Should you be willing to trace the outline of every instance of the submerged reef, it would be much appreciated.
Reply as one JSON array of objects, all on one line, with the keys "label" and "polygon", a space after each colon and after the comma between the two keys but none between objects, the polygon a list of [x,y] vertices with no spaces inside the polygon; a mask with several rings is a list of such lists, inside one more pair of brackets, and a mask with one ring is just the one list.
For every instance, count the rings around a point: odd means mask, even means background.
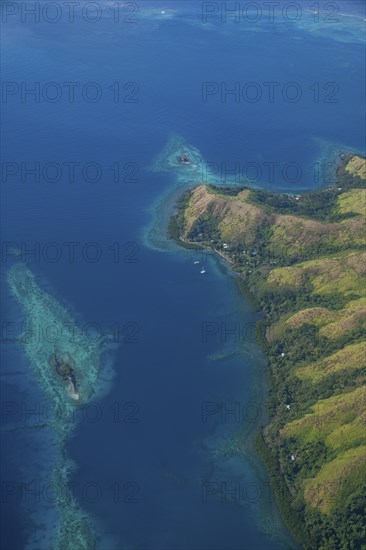
[{"label": "submerged reef", "polygon": [[18,303],[24,314],[25,328],[20,339],[23,348],[35,375],[47,396],[52,399],[55,405],[67,403],[71,399],[75,399],[75,395],[70,391],[70,384],[65,384],[65,380],[72,383],[77,389],[79,404],[86,404],[97,391],[98,387],[98,377],[102,364],[103,349],[107,340],[90,338],[77,324],[68,311],[49,294],[40,288],[33,273],[25,264],[17,264],[8,272],[8,281],[11,293]]},{"label": "submerged reef", "polygon": [[217,174],[214,174],[210,168],[210,164],[205,161],[197,148],[190,144],[181,136],[177,134],[173,134],[163,149],[155,158],[150,169],[152,172],[161,173],[171,173],[174,177],[173,182],[165,192],[157,198],[152,208],[152,215],[150,224],[145,228],[144,235],[144,241],[146,246],[154,250],[167,251],[177,250],[176,246],[172,246],[172,241],[167,240],[166,228],[170,218],[176,211],[176,205],[179,197],[183,190],[198,185],[203,182],[218,185],[220,184],[220,179]]},{"label": "submerged reef", "polygon": [[[106,376],[106,352],[109,345],[108,338],[94,338],[82,330],[68,310],[51,295],[40,287],[34,274],[25,264],[17,264],[8,271],[8,283],[10,291],[21,310],[24,323],[20,343],[28,360],[32,373],[47,399],[54,409],[54,413],[41,428],[52,430],[55,454],[54,464],[47,464],[48,480],[54,489],[55,495],[54,504],[57,520],[51,527],[46,527],[38,522],[38,532],[31,533],[28,548],[36,548],[40,540],[50,540],[50,548],[57,550],[90,550],[96,548],[99,536],[93,528],[91,519],[82,509],[69,488],[70,477],[74,467],[65,450],[66,443],[75,427],[74,412],[101,394],[108,376]],[[51,529],[52,533],[45,533],[45,529]]]},{"label": "submerged reef", "polygon": [[219,183],[219,177],[211,172],[208,165],[203,159],[199,150],[185,140],[182,136],[175,134],[171,138],[166,145],[163,150],[156,158],[152,167],[152,172],[171,172],[175,173],[178,183],[195,184],[202,182]]}]

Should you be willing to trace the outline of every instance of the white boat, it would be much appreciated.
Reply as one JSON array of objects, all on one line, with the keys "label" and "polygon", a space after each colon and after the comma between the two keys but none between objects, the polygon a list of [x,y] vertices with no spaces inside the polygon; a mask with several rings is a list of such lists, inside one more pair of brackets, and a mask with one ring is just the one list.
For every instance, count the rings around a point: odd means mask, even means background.
[{"label": "white boat", "polygon": [[196,265],[200,263],[199,261],[194,261],[195,266]]},{"label": "white boat", "polygon": [[201,274],[205,274],[206,272],[205,268],[204,267],[203,265],[200,272]]}]

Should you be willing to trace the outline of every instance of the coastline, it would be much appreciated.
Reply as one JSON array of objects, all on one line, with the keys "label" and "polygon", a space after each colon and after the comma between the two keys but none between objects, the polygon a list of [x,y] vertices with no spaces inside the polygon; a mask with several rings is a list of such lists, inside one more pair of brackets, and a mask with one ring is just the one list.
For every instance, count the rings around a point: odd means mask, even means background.
[{"label": "coastline", "polygon": [[[296,500],[296,494],[289,491],[288,481],[278,460],[276,450],[268,444],[268,429],[270,422],[265,426],[257,426],[257,432],[251,436],[256,452],[270,477],[273,490],[282,517],[289,530],[304,548],[316,548],[308,540],[308,534],[304,526],[299,520],[298,512],[294,508],[294,499]],[[176,227],[169,231],[169,237],[179,245],[184,244],[188,239],[189,245],[200,244],[202,248],[206,248],[226,262],[232,271],[237,274],[236,280],[240,290],[245,299],[256,312],[260,308],[264,315],[263,304],[258,303],[258,297],[251,287],[251,279],[246,272],[244,277],[235,267],[236,262],[230,254],[220,251],[214,246],[210,247],[208,238],[210,231],[206,234],[204,225],[204,237],[198,238],[198,243],[182,232],[182,220],[185,225],[184,214],[190,199],[185,197],[181,206],[184,215],[175,215]],[[359,155],[346,151],[339,156],[339,165],[337,171],[337,181],[331,192],[337,188],[339,195],[344,193],[343,187],[352,188],[358,176],[346,170],[349,162]],[[257,323],[257,341],[266,356],[270,365],[268,339],[266,332],[271,327],[262,320]],[[324,188],[314,192],[310,192],[326,198],[331,188]],[[271,371],[267,382],[273,393],[273,380],[271,383]],[[202,231],[202,225],[198,225],[198,231]],[[190,225],[191,235],[195,232]],[[267,192],[263,192],[264,196],[271,195]]]},{"label": "coastline", "polygon": [[[244,423],[228,437],[227,442],[217,448],[219,455],[229,459],[239,458],[248,464],[257,481],[256,489],[261,496],[251,504],[259,530],[270,535],[274,543],[278,543],[287,550],[298,550],[300,546],[284,519],[276,495],[275,488],[272,483],[271,474],[261,457],[257,442],[257,436],[267,424],[268,411],[266,398],[269,390],[268,369],[268,362],[267,357],[258,341],[254,342],[249,338],[249,343],[244,339],[244,347],[249,349],[242,349],[239,344],[237,353],[242,357],[248,353],[251,358],[251,362],[257,366],[255,381],[251,375],[251,403],[254,403],[259,413],[256,419]],[[213,251],[207,253],[212,255],[213,260],[226,277],[232,279],[239,315],[245,316],[245,311],[248,305],[251,312],[259,317],[261,313],[249,301],[238,284],[239,277],[232,267],[232,263],[222,254],[217,254]]]},{"label": "coastline", "polygon": [[[187,166],[182,167],[176,162],[177,154],[183,150],[197,159],[204,165],[204,160],[197,149],[185,141],[183,137],[174,135],[152,165],[151,170],[155,172],[169,172],[174,174],[176,179],[175,183],[157,199],[152,207],[154,214],[150,223],[144,230],[143,239],[146,247],[160,252],[179,253],[194,258],[194,253],[202,251],[211,256],[217,266],[232,279],[234,291],[239,309],[247,303],[248,310],[256,308],[250,308],[249,299],[243,300],[243,288],[238,283],[239,279],[230,259],[218,249],[214,250],[188,240],[181,239],[176,235],[171,238],[167,238],[167,228],[175,219],[178,212],[177,205],[182,194],[188,193],[202,182],[200,169],[186,172]],[[286,527],[282,519],[269,484],[268,474],[262,463],[258,458],[258,453],[255,447],[255,434],[264,423],[263,418],[267,416],[267,411],[262,410],[260,415],[255,422],[245,422],[245,426],[239,429],[229,438],[228,443],[218,444],[217,452],[228,459],[237,457],[247,463],[258,481],[262,497],[256,504],[258,511],[254,513],[259,530],[270,534],[273,539],[288,548],[297,549],[298,545],[290,532]],[[255,344],[261,369],[260,375],[256,376],[255,387],[252,388],[251,399],[257,402],[262,403],[268,390],[268,380],[265,372],[266,366],[265,359],[261,348]],[[221,183],[213,174],[209,179],[215,183]],[[238,348],[238,353],[244,354],[249,352]],[[171,226],[168,233],[172,230]]]}]

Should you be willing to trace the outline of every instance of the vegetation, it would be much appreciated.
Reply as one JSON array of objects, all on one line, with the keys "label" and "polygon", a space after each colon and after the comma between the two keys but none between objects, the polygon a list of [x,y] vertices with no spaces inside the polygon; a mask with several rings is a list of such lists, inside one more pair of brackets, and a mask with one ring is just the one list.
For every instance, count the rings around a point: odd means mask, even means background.
[{"label": "vegetation", "polygon": [[55,368],[58,375],[66,382],[72,382],[74,389],[76,389],[77,383],[76,377],[74,369],[67,359],[61,357],[56,354],[50,358],[50,362]]},{"label": "vegetation", "polygon": [[366,309],[366,250],[365,232],[366,210],[366,160],[359,156],[346,154],[341,156],[335,187],[297,196],[270,193],[262,190],[201,186],[185,194],[179,206],[175,229],[180,239],[198,243],[224,254],[238,273],[238,286],[256,310],[261,310],[263,315],[257,326],[257,338],[266,351],[270,368],[269,400],[270,422],[257,437],[257,448],[271,478],[276,497],[286,523],[304,548],[310,550],[341,550],[366,549],[366,361],[365,329]]},{"label": "vegetation", "polygon": [[171,216],[168,225],[168,234],[169,238],[178,241],[180,236],[179,226],[178,225],[175,216]]}]

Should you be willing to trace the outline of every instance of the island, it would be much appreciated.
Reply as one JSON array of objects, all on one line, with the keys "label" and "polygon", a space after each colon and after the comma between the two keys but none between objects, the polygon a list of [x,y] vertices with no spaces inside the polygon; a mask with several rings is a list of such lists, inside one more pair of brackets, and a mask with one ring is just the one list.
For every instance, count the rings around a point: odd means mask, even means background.
[{"label": "island", "polygon": [[67,357],[63,357],[55,352],[50,360],[51,365],[53,365],[57,373],[63,380],[66,384],[71,398],[75,400],[79,400],[79,395],[77,391],[77,384],[75,370],[72,365],[72,361],[69,356]]},{"label": "island", "polygon": [[257,339],[265,351],[268,359],[268,380],[269,424],[259,427],[256,437],[256,448],[269,474],[280,510],[286,524],[303,548],[311,550],[366,548],[366,361],[365,329],[366,309],[366,253],[365,246],[366,198],[366,158],[349,152],[340,154],[335,186],[298,195],[272,192],[248,187],[223,187],[201,184],[182,194],[169,224],[169,237],[185,248],[199,247],[221,254],[237,274],[237,283],[245,297],[261,315],[257,325]]},{"label": "island", "polygon": [[[109,391],[109,385],[113,375],[113,370],[111,361],[114,347],[108,332],[101,338],[95,339],[83,329],[83,324],[74,317],[74,313],[57,297],[46,290],[50,284],[42,280],[41,275],[33,272],[28,265],[16,261],[7,273],[7,281],[15,310],[22,319],[22,332],[18,340],[27,360],[27,365],[34,379],[37,383],[47,404],[47,421],[42,423],[38,429],[51,431],[55,463],[43,465],[45,469],[49,467],[45,475],[47,482],[54,488],[57,498],[48,506],[55,509],[57,520],[55,524],[51,523],[47,535],[50,539],[49,545],[37,539],[33,547],[53,548],[57,550],[73,548],[88,550],[96,549],[100,540],[100,535],[91,516],[84,510],[75,496],[67,490],[75,466],[67,452],[67,443],[72,436],[83,408]],[[53,337],[49,337],[51,328]],[[38,530],[33,536],[38,537]],[[44,536],[41,530],[40,536]]]}]

